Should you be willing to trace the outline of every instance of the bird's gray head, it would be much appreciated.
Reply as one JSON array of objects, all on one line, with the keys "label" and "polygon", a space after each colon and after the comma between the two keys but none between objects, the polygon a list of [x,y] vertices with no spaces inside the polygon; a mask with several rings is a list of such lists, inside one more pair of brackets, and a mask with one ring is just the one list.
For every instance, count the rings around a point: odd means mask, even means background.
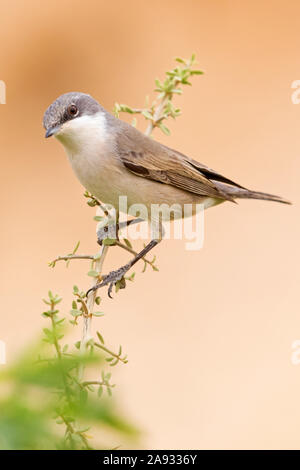
[{"label": "bird's gray head", "polygon": [[53,135],[58,135],[63,134],[64,130],[69,130],[74,127],[73,122],[77,120],[76,124],[84,118],[90,116],[96,115],[103,110],[97,101],[93,99],[90,95],[78,92],[69,92],[60,96],[49,106],[44,115],[43,124],[46,131],[45,137],[49,137]]}]

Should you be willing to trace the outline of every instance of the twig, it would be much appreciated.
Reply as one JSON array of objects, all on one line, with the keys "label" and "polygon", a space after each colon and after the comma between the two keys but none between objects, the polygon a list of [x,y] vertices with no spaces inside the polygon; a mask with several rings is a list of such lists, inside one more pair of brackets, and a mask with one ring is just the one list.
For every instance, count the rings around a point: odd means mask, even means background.
[{"label": "twig", "polygon": [[[80,259],[95,260],[95,255],[90,255],[85,254],[81,255],[71,255],[59,256],[48,264],[53,267],[58,261],[69,261],[75,259]],[[117,240],[116,240],[114,244],[115,245],[134,255],[135,257],[137,254],[137,252],[128,246],[124,244]],[[149,260],[148,260],[144,257],[143,256],[143,261],[150,265],[154,263]]]},{"label": "twig", "polygon": [[80,384],[84,387],[91,385],[96,385],[110,387],[110,388],[115,387],[115,384],[109,384],[108,382],[104,381],[85,381],[87,382],[83,382]]},{"label": "twig", "polygon": [[[91,329],[92,317],[92,313],[94,308],[95,300],[97,291],[91,291],[88,296],[87,303],[87,307],[89,314],[88,316],[83,316],[83,326],[82,337],[80,345],[80,352],[83,356],[86,352],[88,343],[92,338]],[[108,246],[103,245],[100,251],[101,255],[100,258],[96,260],[95,264],[95,268],[99,274],[97,278],[94,279],[92,283],[92,287],[99,283],[101,275],[103,264],[107,254],[108,250]],[[84,371],[84,366],[81,362],[79,369],[78,374],[79,381],[81,381],[83,377]]]},{"label": "twig", "polygon": [[59,415],[58,415],[63,421],[66,426],[66,433],[68,436],[70,440],[71,446],[72,448],[74,446],[73,435],[78,435],[81,439],[84,445],[87,450],[91,449],[87,440],[83,433],[81,432],[76,431],[70,422],[61,414]]},{"label": "twig", "polygon": [[119,361],[123,362],[125,365],[128,362],[126,356],[123,358],[119,355],[122,353],[118,354],[117,354],[113,352],[107,348],[103,345],[99,343],[94,343],[95,346],[101,349],[109,354]]},{"label": "twig", "polygon": [[161,101],[154,114],[153,120],[150,121],[145,132],[145,135],[149,137],[152,133],[154,129],[156,126],[157,120],[158,122],[161,117],[161,114],[163,110],[165,104],[168,98],[168,96],[166,93],[165,95],[161,100]]},{"label": "twig", "polygon": [[[169,91],[171,92],[164,91],[163,95],[159,104],[154,113],[153,118],[149,123],[147,128],[145,132],[145,135],[150,136],[155,128],[156,127],[157,127],[160,121],[164,118],[162,114],[165,105],[171,96],[171,100],[172,99],[172,95],[174,91]],[[180,80],[174,80],[173,90],[180,84]]]},{"label": "twig", "polygon": [[93,260],[94,259],[94,255],[75,255],[72,254],[64,256],[59,256],[51,262],[48,264],[54,267],[55,263],[62,260],[65,261],[67,261],[73,259],[89,259]]}]

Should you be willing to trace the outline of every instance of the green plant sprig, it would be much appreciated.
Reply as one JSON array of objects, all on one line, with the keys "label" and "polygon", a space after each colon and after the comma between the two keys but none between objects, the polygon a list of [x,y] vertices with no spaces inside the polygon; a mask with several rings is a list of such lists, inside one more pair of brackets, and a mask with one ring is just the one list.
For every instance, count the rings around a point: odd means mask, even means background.
[{"label": "green plant sprig", "polygon": [[[155,80],[156,87],[154,90],[158,95],[156,99],[149,105],[147,98],[145,108],[133,108],[125,104],[115,103],[114,109],[114,113],[118,118],[121,113],[127,113],[133,115],[142,115],[149,123],[145,133],[150,136],[155,128],[159,128],[165,135],[170,136],[170,129],[165,125],[164,121],[170,118],[175,119],[181,115],[181,109],[174,106],[173,99],[175,95],[180,95],[183,93],[182,86],[191,86],[190,78],[196,75],[200,75],[204,73],[203,71],[193,68],[196,63],[195,53],[188,59],[176,58],[177,66],[171,70],[166,72],[166,77],[162,82],[158,79]],[[132,124],[136,127],[136,117]]]},{"label": "green plant sprig", "polygon": [[[65,329],[63,326],[65,322],[65,318],[59,316],[59,311],[57,305],[61,302],[61,298],[49,291],[48,296],[44,301],[50,307],[48,311],[43,312],[43,316],[51,320],[51,327],[43,329],[44,336],[43,341],[54,347],[55,352],[55,356],[44,359],[40,357],[38,363],[46,362],[51,369],[57,364],[61,377],[61,385],[57,387],[56,392],[58,399],[55,409],[55,419],[57,424],[65,425],[64,444],[64,448],[77,449],[93,449],[89,441],[90,437],[86,433],[87,428],[81,429],[75,411],[79,404],[86,403],[89,398],[89,393],[93,393],[97,386],[97,395],[99,399],[102,395],[105,388],[109,397],[112,396],[112,390],[116,385],[110,383],[111,373],[101,370],[101,380],[81,380],[77,371],[82,363],[88,365],[90,361],[94,363],[96,358],[95,355],[83,357],[76,352],[68,353],[69,345],[62,345],[61,342],[65,335]],[[103,358],[110,366],[114,366],[121,362],[125,364],[128,362],[127,356],[122,356],[122,348],[120,345],[118,355],[105,346],[103,337],[98,331],[97,333],[99,344],[90,339],[89,345],[92,353],[94,346],[98,348],[110,357]],[[80,316],[93,315],[89,313],[85,299],[85,293],[74,285],[73,292],[75,299],[72,303],[71,315],[75,317],[75,321],[71,320],[71,324],[77,324],[76,320]],[[76,350],[80,350],[80,341],[75,343]],[[80,308],[76,308],[79,303]]]}]

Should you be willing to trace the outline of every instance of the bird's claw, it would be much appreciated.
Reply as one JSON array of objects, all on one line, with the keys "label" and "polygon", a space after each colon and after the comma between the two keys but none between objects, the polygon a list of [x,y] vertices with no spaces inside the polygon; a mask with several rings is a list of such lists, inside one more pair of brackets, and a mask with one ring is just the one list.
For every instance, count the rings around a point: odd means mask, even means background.
[{"label": "bird's claw", "polygon": [[125,288],[125,281],[124,276],[131,266],[130,265],[126,265],[114,271],[111,271],[108,275],[104,276],[101,283],[97,284],[91,288],[87,291],[86,296],[88,296],[90,292],[95,291],[100,288],[105,286],[108,285],[108,295],[111,299],[112,297],[111,295],[113,287],[119,280],[120,282],[119,289]]}]

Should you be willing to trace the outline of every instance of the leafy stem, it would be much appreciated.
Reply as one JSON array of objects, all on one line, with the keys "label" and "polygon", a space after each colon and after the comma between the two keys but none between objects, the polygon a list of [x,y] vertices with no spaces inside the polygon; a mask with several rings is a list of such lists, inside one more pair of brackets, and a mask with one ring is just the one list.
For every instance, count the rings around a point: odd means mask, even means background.
[{"label": "leafy stem", "polygon": [[166,73],[166,78],[162,82],[157,79],[155,81],[156,87],[154,91],[158,94],[157,98],[153,101],[151,105],[146,105],[145,109],[132,108],[128,105],[116,103],[114,109],[115,115],[118,116],[122,112],[128,113],[132,115],[141,114],[149,122],[145,132],[150,137],[155,128],[159,128],[165,135],[170,135],[170,131],[163,122],[169,118],[175,119],[181,115],[181,109],[173,106],[173,96],[182,94],[182,88],[179,86],[190,85],[190,78],[195,75],[200,75],[204,73],[200,70],[192,68],[196,64],[195,55],[194,53],[189,59],[176,58],[177,66]]}]

